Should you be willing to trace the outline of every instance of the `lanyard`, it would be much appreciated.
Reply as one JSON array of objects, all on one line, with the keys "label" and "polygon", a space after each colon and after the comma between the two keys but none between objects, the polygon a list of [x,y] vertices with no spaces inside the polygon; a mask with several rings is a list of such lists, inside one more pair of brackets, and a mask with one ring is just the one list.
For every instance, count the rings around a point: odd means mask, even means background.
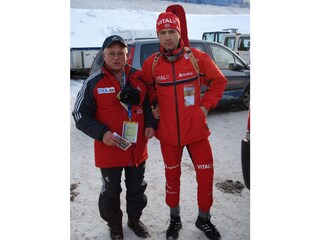
[{"label": "lanyard", "polygon": [[[131,123],[132,115],[132,107],[130,102],[128,105],[128,118]],[[126,77],[125,72],[123,72],[121,80],[121,82],[123,81],[122,89],[125,87],[126,83]]]}]

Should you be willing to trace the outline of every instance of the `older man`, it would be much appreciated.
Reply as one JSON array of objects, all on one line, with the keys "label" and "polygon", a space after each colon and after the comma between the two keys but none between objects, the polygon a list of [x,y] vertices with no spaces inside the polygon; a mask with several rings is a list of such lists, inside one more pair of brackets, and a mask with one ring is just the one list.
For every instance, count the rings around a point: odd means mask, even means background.
[{"label": "older man", "polygon": [[137,236],[145,238],[149,236],[148,230],[140,220],[143,210],[147,204],[147,198],[145,192],[147,184],[144,180],[145,162],[148,157],[147,150],[147,140],[153,137],[157,121],[153,118],[147,98],[145,98],[147,90],[144,83],[139,78],[139,73],[131,71],[127,64],[127,45],[120,36],[114,35],[105,39],[102,47],[104,64],[100,71],[89,77],[84,83],[76,99],[73,115],[77,128],[95,140],[94,144],[95,166],[101,169],[102,179],[102,188],[99,199],[99,207],[100,215],[109,225],[111,239],[116,240],[123,239],[122,217],[123,215],[120,206],[121,180],[122,171],[125,170],[126,198],[127,203],[126,208],[128,216],[128,225]]}]

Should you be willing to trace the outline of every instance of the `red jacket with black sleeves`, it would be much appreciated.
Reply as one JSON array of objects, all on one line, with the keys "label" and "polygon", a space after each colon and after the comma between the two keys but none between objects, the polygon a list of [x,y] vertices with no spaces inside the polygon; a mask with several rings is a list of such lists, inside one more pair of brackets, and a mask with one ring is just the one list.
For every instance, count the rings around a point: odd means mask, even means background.
[{"label": "red jacket with black sleeves", "polygon": [[132,122],[138,122],[138,130],[137,143],[134,143],[125,151],[116,146],[108,146],[102,142],[103,135],[108,131],[115,132],[122,136],[123,121],[129,121],[128,112],[121,104],[117,96],[121,89],[121,85],[115,76],[108,70],[103,67],[101,70],[91,76],[84,82],[82,87],[77,96],[74,108],[73,115],[77,128],[95,140],[94,145],[95,165],[100,168],[105,168],[125,166],[137,166],[147,159],[147,141],[145,138],[144,131],[146,127],[151,127],[155,129],[156,125],[156,121],[153,117],[150,109],[150,105],[146,96],[147,90],[146,85],[138,78],[141,72],[137,72],[129,74],[130,69],[126,66],[126,74],[127,84],[131,84],[132,86],[140,91],[140,102],[138,106],[132,105]]},{"label": "red jacket with black sleeves", "polygon": [[[161,141],[178,146],[183,146],[203,139],[209,136],[210,132],[206,123],[206,118],[199,106],[205,106],[208,110],[215,108],[222,97],[223,92],[227,83],[226,79],[217,66],[207,54],[194,48],[190,48],[199,66],[199,75],[196,71],[185,49],[182,46],[174,51],[177,53],[175,61],[169,61],[167,57],[160,53],[159,59],[154,64],[154,59],[157,53],[150,56],[144,63],[142,68],[143,74],[143,81],[145,81],[148,87],[148,92],[151,104],[158,103],[160,111],[160,118],[158,124],[158,128],[155,136]],[[208,86],[208,89],[201,98],[200,88],[201,84]],[[165,50],[161,46],[159,51]],[[179,44],[183,45],[182,40]]]}]

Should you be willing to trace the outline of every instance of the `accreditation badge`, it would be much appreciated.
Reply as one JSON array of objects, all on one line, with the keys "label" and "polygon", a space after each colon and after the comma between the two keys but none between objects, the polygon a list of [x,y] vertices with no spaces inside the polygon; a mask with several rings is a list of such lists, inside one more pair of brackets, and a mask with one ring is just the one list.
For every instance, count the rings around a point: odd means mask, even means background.
[{"label": "accreditation badge", "polygon": [[190,84],[191,85],[185,85],[184,88],[184,102],[186,107],[187,107],[195,105],[195,86]]},{"label": "accreditation badge", "polygon": [[138,122],[124,121],[123,124],[123,129],[122,133],[123,135],[122,137],[130,142],[135,143],[137,142],[138,128]]}]

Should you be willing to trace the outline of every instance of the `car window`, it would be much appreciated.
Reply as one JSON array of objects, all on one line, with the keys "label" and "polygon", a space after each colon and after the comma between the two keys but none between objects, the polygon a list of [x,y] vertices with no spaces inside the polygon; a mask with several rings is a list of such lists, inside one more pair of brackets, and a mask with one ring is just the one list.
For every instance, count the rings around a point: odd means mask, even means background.
[{"label": "car window", "polygon": [[99,70],[100,70],[100,69],[104,62],[101,49],[100,49],[96,56],[95,57],[90,70],[89,75],[91,75]]},{"label": "car window", "polygon": [[130,50],[134,47],[132,45],[128,45],[128,54],[132,51]]},{"label": "car window", "polygon": [[250,37],[240,37],[239,40],[238,46],[238,50],[243,51],[248,51],[250,47]]},{"label": "car window", "polygon": [[236,38],[234,37],[226,37],[224,43],[224,45],[228,47],[233,50],[234,50]]},{"label": "car window", "polygon": [[203,38],[201,39],[210,41],[214,42],[215,40],[215,36],[217,35],[213,32],[206,32],[208,33],[203,33]]},{"label": "car window", "polygon": [[217,42],[221,43],[223,39],[224,36],[223,33],[219,34],[218,37]]},{"label": "car window", "polygon": [[191,47],[192,47],[204,52],[205,52],[205,48],[203,43],[191,43],[193,42],[190,43]]},{"label": "car window", "polygon": [[218,45],[210,44],[210,48],[212,52],[214,59],[216,63],[220,69],[229,69],[229,64],[237,62],[238,63],[242,65],[243,65],[234,55],[232,52]]},{"label": "car window", "polygon": [[142,66],[144,62],[148,57],[154,53],[159,51],[159,43],[152,43],[150,44],[142,44],[141,49],[140,62],[140,66]]}]

